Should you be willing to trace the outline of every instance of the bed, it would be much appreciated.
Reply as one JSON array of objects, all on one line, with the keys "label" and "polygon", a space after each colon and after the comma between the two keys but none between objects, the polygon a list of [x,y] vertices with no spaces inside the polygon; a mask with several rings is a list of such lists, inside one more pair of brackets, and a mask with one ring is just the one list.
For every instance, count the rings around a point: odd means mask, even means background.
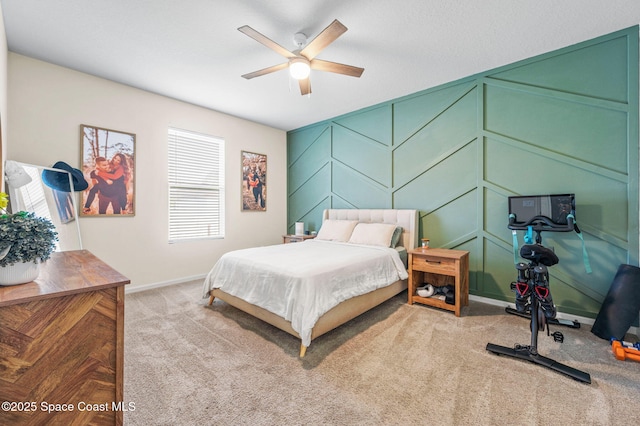
[{"label": "bed", "polygon": [[[225,254],[216,263],[205,279],[202,297],[209,297],[209,306],[217,298],[300,339],[300,357],[304,357],[312,340],[360,315],[401,292],[407,288],[407,251],[418,246],[418,211],[399,209],[328,209],[323,212],[323,223],[316,238],[302,242],[237,250]],[[391,234],[391,244],[387,239]]]}]

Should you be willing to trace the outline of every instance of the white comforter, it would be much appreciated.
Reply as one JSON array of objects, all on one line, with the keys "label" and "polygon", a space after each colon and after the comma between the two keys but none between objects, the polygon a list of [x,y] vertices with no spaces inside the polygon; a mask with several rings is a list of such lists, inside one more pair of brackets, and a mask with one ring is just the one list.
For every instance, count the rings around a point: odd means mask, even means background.
[{"label": "white comforter", "polygon": [[301,336],[303,346],[310,346],[312,328],[320,317],[329,310],[343,301],[388,285],[400,279],[406,279],[408,275],[396,249],[316,240],[308,240],[303,242],[245,249],[227,253],[221,257],[205,279],[203,297],[207,297],[210,289],[217,288],[267,310],[290,321],[293,329]]}]

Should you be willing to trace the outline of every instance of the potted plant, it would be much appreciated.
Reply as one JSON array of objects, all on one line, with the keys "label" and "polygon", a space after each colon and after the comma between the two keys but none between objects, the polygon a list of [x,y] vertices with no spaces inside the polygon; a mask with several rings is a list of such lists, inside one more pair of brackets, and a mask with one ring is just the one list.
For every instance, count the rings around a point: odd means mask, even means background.
[{"label": "potted plant", "polygon": [[39,264],[48,259],[55,249],[55,245],[58,238],[53,224],[46,218],[38,217],[32,212],[20,212],[13,214],[7,214],[5,209],[8,203],[7,195],[0,192],[0,211],[4,212],[0,217],[0,285],[12,285],[30,282],[37,278],[39,271]]}]

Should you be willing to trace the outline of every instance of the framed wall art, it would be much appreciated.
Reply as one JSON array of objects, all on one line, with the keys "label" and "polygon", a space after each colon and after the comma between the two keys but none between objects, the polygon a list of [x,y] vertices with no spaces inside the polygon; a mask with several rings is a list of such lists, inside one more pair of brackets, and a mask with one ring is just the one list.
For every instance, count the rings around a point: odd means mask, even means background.
[{"label": "framed wall art", "polygon": [[82,192],[80,211],[81,216],[98,216],[102,217],[113,216],[135,216],[135,134],[85,125],[81,125],[81,155],[82,171],[90,187]]},{"label": "framed wall art", "polygon": [[242,211],[266,211],[267,205],[267,157],[266,155],[242,151],[242,168],[241,172],[242,176],[241,188],[242,206]]}]

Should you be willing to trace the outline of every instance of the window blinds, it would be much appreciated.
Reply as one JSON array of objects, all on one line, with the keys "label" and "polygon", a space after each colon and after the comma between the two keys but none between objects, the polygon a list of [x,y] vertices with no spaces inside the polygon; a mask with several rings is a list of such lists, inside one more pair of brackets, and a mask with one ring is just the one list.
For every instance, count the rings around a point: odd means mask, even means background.
[{"label": "window blinds", "polygon": [[207,238],[224,238],[224,223],[225,176],[224,165],[224,140],[219,138],[192,132],[170,128],[168,132],[169,224],[169,242]]}]

